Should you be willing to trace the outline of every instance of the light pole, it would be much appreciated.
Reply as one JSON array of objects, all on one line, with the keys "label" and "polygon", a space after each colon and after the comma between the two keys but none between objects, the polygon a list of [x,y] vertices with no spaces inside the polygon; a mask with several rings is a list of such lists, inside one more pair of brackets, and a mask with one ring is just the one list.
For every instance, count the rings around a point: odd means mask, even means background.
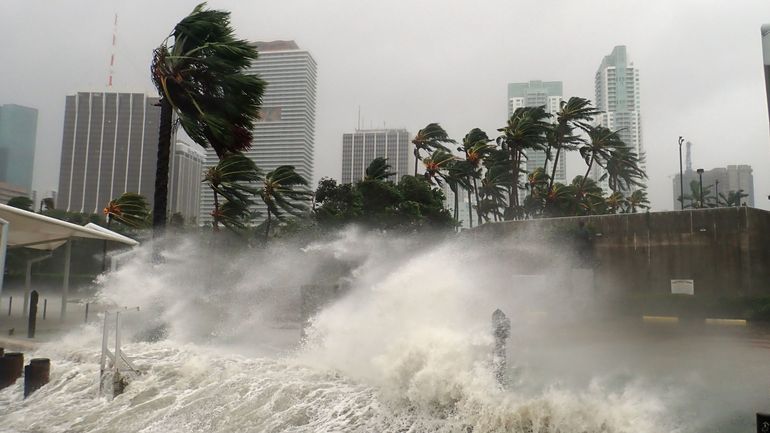
[{"label": "light pole", "polygon": [[719,192],[718,188],[719,184],[719,179],[715,179],[715,193],[716,203],[716,207],[719,207]]},{"label": "light pole", "polygon": [[703,190],[702,175],[704,171],[704,169],[700,168],[696,170],[699,176],[699,191],[700,199],[699,208],[703,208],[704,207],[703,198]]},{"label": "light pole", "polygon": [[684,209],[683,177],[682,154],[682,145],[684,141],[683,137],[679,136],[678,140],[679,150],[679,154],[680,176],[680,210]]}]

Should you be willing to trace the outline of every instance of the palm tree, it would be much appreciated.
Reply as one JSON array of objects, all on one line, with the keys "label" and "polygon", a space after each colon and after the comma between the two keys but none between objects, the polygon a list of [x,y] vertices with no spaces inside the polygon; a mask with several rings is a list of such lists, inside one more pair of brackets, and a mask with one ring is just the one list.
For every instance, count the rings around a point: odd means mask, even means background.
[{"label": "palm tree", "polygon": [[575,133],[575,127],[587,132],[594,116],[601,112],[591,106],[590,100],[578,97],[572,97],[567,101],[560,102],[560,108],[556,115],[556,122],[549,135],[549,139],[544,167],[546,171],[548,162],[552,149],[556,149],[553,166],[548,187],[550,189],[553,185],[559,160],[562,150],[575,150],[577,146],[584,141]]},{"label": "palm tree", "polygon": [[743,190],[740,189],[736,191],[729,191],[726,195],[722,193],[719,193],[719,203],[721,203],[728,207],[740,207],[742,198],[748,197],[748,194],[745,194]]},{"label": "palm tree", "polygon": [[151,79],[161,95],[160,104],[161,111],[153,215],[153,226],[159,234],[165,225],[166,219],[168,177],[172,126],[172,113],[176,113],[179,123],[191,139],[203,147],[212,147],[221,159],[228,153],[243,151],[251,146],[252,131],[259,114],[265,82],[256,75],[246,72],[258,55],[256,48],[246,40],[236,39],[230,23],[229,12],[205,9],[205,3],[196,6],[192,13],[177,24],[172,32],[154,52],[151,68]]},{"label": "palm tree", "polygon": [[371,161],[371,162],[365,171],[365,180],[378,180],[383,181],[396,173],[390,171],[391,167],[387,162],[387,158],[378,157]]},{"label": "palm tree", "polygon": [[605,213],[606,209],[602,188],[597,183],[594,179],[588,178],[581,176],[576,176],[573,180],[571,186],[575,196],[572,204],[575,206],[569,215],[588,215]]},{"label": "palm tree", "polygon": [[[703,204],[700,200],[701,196],[700,183],[698,180],[692,180],[689,185],[690,189],[689,194],[687,194],[683,197],[679,197],[678,200],[683,204],[682,208],[701,208],[705,207],[705,203],[708,203],[712,199],[711,194],[711,185],[705,186],[703,188]],[[690,200],[690,205],[684,205],[684,200]]]},{"label": "palm tree", "polygon": [[114,220],[128,227],[136,229],[144,227],[148,224],[150,215],[149,207],[147,201],[142,195],[131,192],[126,192],[116,199],[111,200],[103,210],[106,220],[107,227],[109,227],[112,221]]},{"label": "palm tree", "polygon": [[481,210],[478,208],[479,204],[479,198],[477,181],[481,176],[481,172],[480,167],[483,159],[496,147],[489,143],[492,141],[484,131],[478,128],[473,128],[463,139],[462,146],[457,149],[465,153],[465,157],[472,169],[470,173],[476,204],[479,221],[481,217]]},{"label": "palm tree", "polygon": [[[251,199],[259,192],[257,186],[252,185],[262,179],[260,171],[252,160],[240,153],[232,153],[222,158],[217,165],[210,168],[205,173],[203,182],[207,184],[214,194],[214,209],[212,213],[214,231],[219,231],[219,223],[230,229],[241,229],[243,224],[233,224],[234,221],[239,221],[235,216],[237,210],[239,215],[247,218],[249,206],[255,202]],[[220,196],[224,199],[225,203],[220,204]]]},{"label": "palm tree", "polygon": [[[446,171],[442,176],[453,193],[454,199],[454,219],[459,222],[459,193],[461,188],[470,191],[471,186],[468,180],[473,174],[473,166],[467,160],[459,159],[454,159],[445,164]],[[472,213],[469,208],[470,215],[469,223],[471,227],[473,222]]]},{"label": "palm tree", "polygon": [[437,148],[429,157],[423,159],[423,163],[425,167],[424,177],[431,183],[436,183],[441,187],[443,175],[442,171],[447,169],[451,161],[456,160],[455,156],[448,152]]},{"label": "palm tree", "polygon": [[605,172],[599,180],[607,180],[609,188],[613,191],[628,191],[633,187],[643,187],[646,174],[641,167],[642,160],[636,153],[624,144],[610,151],[609,157],[606,161]]},{"label": "palm tree", "polygon": [[[109,230],[112,221],[115,220],[128,227],[136,229],[142,228],[148,225],[150,217],[150,211],[147,201],[142,195],[131,192],[126,192],[116,199],[111,200],[103,210],[106,220],[106,225]],[[107,251],[107,240],[103,240],[103,267],[102,271],[106,271],[107,265],[106,259]]]},{"label": "palm tree", "polygon": [[636,213],[638,208],[644,209],[648,209],[650,208],[646,190],[644,189],[638,189],[634,191],[628,196],[627,201],[627,207],[626,209],[628,213]]},{"label": "palm tree", "polygon": [[442,150],[449,153],[449,148],[444,144],[455,143],[457,142],[450,138],[445,130],[437,123],[431,123],[418,132],[412,141],[415,147],[414,152],[415,159],[414,174],[417,177],[418,160],[421,160],[420,151],[425,151],[430,154],[436,150]]},{"label": "palm tree", "polygon": [[506,194],[511,183],[511,179],[510,172],[503,167],[497,166],[489,169],[485,172],[481,182],[481,186],[478,191],[481,200],[477,202],[477,208],[479,213],[479,217],[484,216],[485,220],[489,221],[488,213],[492,213],[495,221],[501,220],[504,214],[500,211],[506,207]]},{"label": "palm tree", "polygon": [[587,129],[589,141],[579,148],[580,155],[587,164],[587,169],[585,174],[582,179],[583,183],[587,180],[594,163],[602,167],[606,167],[607,163],[611,156],[611,152],[621,147],[625,147],[625,145],[617,133],[603,126],[594,126]]},{"label": "palm tree", "polygon": [[283,212],[297,216],[307,211],[307,206],[305,202],[309,200],[313,193],[304,188],[309,184],[301,175],[296,172],[294,166],[283,165],[268,173],[264,179],[264,186],[260,191],[260,195],[267,208],[267,215],[265,233],[265,240],[269,239],[268,238],[273,214],[280,222],[284,217]]},{"label": "palm tree", "polygon": [[615,191],[609,196],[605,199],[606,208],[608,212],[612,214],[616,214],[626,208],[626,199],[624,195],[619,192]]},{"label": "palm tree", "polygon": [[501,147],[509,153],[513,185],[509,192],[508,204],[511,209],[508,214],[516,214],[515,208],[519,206],[518,191],[520,180],[521,166],[528,150],[545,150],[547,143],[547,134],[551,126],[546,120],[552,116],[546,112],[543,107],[521,107],[516,109],[507,122],[506,127],[497,130],[503,134],[497,140]]}]

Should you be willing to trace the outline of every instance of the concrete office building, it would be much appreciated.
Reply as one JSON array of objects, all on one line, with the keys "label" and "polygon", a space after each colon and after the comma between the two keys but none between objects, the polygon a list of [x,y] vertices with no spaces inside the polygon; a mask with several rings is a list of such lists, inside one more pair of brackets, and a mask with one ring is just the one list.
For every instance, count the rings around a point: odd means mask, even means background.
[{"label": "concrete office building", "polygon": [[[281,165],[290,165],[311,184],[313,180],[314,160],[314,143],[316,96],[316,62],[308,51],[300,49],[294,41],[275,41],[271,42],[255,42],[260,55],[249,70],[259,75],[267,84],[263,98],[261,117],[253,132],[254,138],[251,149],[243,153],[255,162],[260,169],[266,173]],[[213,193],[205,187],[202,192],[200,219],[200,223],[210,223],[213,206]],[[214,166],[219,161],[214,151],[207,151],[205,167]],[[263,218],[266,214],[266,208],[260,201],[254,208]]]},{"label": "concrete office building", "polygon": [[31,108],[13,104],[0,105],[0,181],[13,186],[26,191],[24,195],[29,194],[32,188],[37,126],[38,110]]},{"label": "concrete office building", "polygon": [[205,154],[200,146],[187,144],[178,141],[175,146],[175,150],[172,163],[172,174],[170,178],[170,183],[168,204],[172,214],[179,213],[184,217],[186,224],[197,224],[199,217],[201,192]]},{"label": "concrete office building", "polygon": [[766,24],[761,27],[762,42],[764,69],[766,89],[766,93],[768,108],[768,117],[770,122],[770,24]]},{"label": "concrete office building", "polygon": [[[508,118],[519,107],[529,107],[544,106],[546,111],[555,116],[560,108],[560,104],[564,100],[563,85],[560,81],[547,82],[536,80],[523,83],[508,83]],[[546,159],[545,151],[527,151],[526,172],[530,172],[539,167],[543,167]],[[566,156],[561,154],[554,178],[555,182],[566,183]],[[549,165],[549,177],[552,167],[552,161]]]},{"label": "concrete office building", "polygon": [[159,98],[139,93],[91,92],[81,92],[66,97],[59,181],[56,207],[72,212],[99,213],[110,200],[126,192],[134,192],[142,195],[152,204],[154,192],[160,110],[157,105]]},{"label": "concrete office building", "polygon": [[[614,131],[619,130],[619,135],[622,140],[639,155],[643,157],[645,153],[643,145],[641,124],[639,78],[639,71],[629,59],[625,46],[616,46],[609,55],[604,57],[595,75],[595,100],[596,108],[604,113],[596,117],[597,123]],[[605,171],[597,166],[592,171],[591,176],[598,181]],[[607,181],[599,182],[605,190],[609,192]],[[642,168],[646,170],[646,166],[642,163]]]},{"label": "concrete office building", "polygon": [[[704,201],[708,204],[718,195],[728,196],[729,192],[741,190],[747,196],[741,199],[741,204],[754,207],[754,189],[752,169],[750,165],[729,165],[725,167],[719,167],[704,171],[703,176]],[[696,191],[699,195],[700,179],[697,171],[687,169],[684,173],[684,191],[685,197],[684,204],[685,208],[694,206],[700,197],[691,197],[693,193],[691,183],[697,182]],[[678,199],[680,195],[680,177],[677,173],[672,181],[674,210],[681,210],[682,206]]]},{"label": "concrete office building", "polygon": [[341,183],[350,183],[364,179],[366,167],[377,157],[387,158],[391,167],[391,171],[397,173],[388,179],[397,182],[402,176],[413,174],[414,164],[413,146],[408,132],[404,129],[375,129],[371,130],[357,130],[352,133],[343,133],[342,146],[342,168]]}]

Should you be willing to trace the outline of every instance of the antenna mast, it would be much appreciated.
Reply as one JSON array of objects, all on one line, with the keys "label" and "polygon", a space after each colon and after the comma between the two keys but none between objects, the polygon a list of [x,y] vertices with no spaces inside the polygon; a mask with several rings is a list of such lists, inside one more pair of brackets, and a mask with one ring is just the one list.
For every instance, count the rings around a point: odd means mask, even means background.
[{"label": "antenna mast", "polygon": [[108,83],[107,87],[112,90],[113,82],[114,68],[116,53],[116,44],[117,26],[117,22],[118,16],[115,12],[114,19],[112,39],[111,54],[109,67],[108,72]]}]

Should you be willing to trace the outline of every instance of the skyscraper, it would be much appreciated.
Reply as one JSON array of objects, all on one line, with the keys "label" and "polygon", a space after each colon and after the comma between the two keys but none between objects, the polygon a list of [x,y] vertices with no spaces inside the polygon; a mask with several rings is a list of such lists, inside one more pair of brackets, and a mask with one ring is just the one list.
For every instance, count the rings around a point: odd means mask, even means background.
[{"label": "skyscraper", "polygon": [[13,104],[0,105],[0,181],[25,190],[28,195],[32,189],[38,112],[36,109]]},{"label": "skyscraper", "polygon": [[[561,81],[547,82],[536,80],[523,83],[508,83],[508,118],[518,108],[543,106],[547,112],[555,116],[563,99],[563,85]],[[539,167],[543,167],[546,159],[545,151],[527,151],[526,169],[529,173]],[[554,178],[554,182],[566,183],[566,158],[562,155],[559,159]],[[521,200],[525,192],[520,192]]]},{"label": "skyscraper", "polygon": [[[754,189],[752,169],[750,165],[729,165],[725,167],[719,167],[704,171],[702,175],[704,192],[704,202],[711,204],[717,195],[727,197],[729,193],[741,190],[746,196],[740,201],[750,207],[754,207]],[[696,171],[688,170],[684,172],[684,191],[685,197],[684,204],[685,208],[693,206],[699,199],[700,178]],[[673,178],[673,197],[674,209],[682,209],[679,201],[680,191],[679,176],[678,172]],[[698,184],[694,195],[691,186],[692,181]]]},{"label": "skyscraper", "polygon": [[169,191],[168,204],[171,213],[180,213],[184,218],[186,224],[197,224],[200,208],[201,184],[203,173],[203,166],[205,159],[205,154],[199,145],[189,145],[177,140],[173,157]]},{"label": "skyscraper", "polygon": [[[267,84],[263,98],[261,117],[253,132],[254,138],[251,149],[244,153],[264,172],[270,171],[281,165],[291,165],[309,182],[313,181],[316,90],[316,62],[308,51],[300,49],[294,41],[256,42],[260,57],[253,63],[250,71],[259,75]],[[213,193],[205,187],[202,192],[200,218],[202,223],[210,222],[213,208]],[[215,166],[219,159],[213,151],[207,151],[205,167]],[[254,209],[265,216],[266,210],[261,201]]]},{"label": "skyscraper", "polygon": [[353,133],[343,133],[342,164],[342,174],[341,179],[342,183],[351,183],[364,178],[366,168],[372,160],[378,157],[386,157],[391,167],[391,171],[397,173],[388,179],[396,182],[403,176],[413,173],[413,158],[412,146],[409,133],[404,129],[382,129],[378,130],[357,130]]},{"label": "skyscraper", "polygon": [[768,107],[768,116],[770,122],[770,24],[766,24],[761,27],[762,42],[763,52],[764,68],[766,87],[766,92]]},{"label": "skyscraper", "polygon": [[156,165],[160,109],[157,105],[159,98],[137,93],[93,92],[81,92],[66,97],[58,193],[56,207],[72,212],[99,213],[109,200],[127,192],[134,192],[142,195],[151,203],[153,199]]},{"label": "skyscraper", "polygon": [[[645,152],[642,142],[640,107],[639,76],[639,71],[628,58],[625,46],[615,46],[610,55],[604,57],[595,76],[596,108],[604,113],[595,118],[600,125],[619,132],[620,138],[642,158]],[[600,166],[592,170],[592,177],[598,181],[604,172]],[[601,182],[603,189],[608,190],[606,182]],[[646,169],[643,163],[641,168]]]}]

